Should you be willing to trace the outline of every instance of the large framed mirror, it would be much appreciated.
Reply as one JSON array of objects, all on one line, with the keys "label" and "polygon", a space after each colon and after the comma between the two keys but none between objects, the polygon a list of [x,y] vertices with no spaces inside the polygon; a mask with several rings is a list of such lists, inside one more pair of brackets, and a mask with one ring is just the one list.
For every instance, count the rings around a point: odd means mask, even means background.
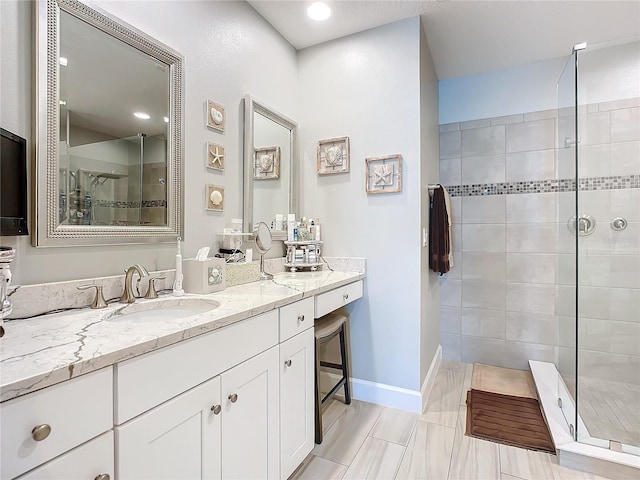
[{"label": "large framed mirror", "polygon": [[[263,222],[270,226],[277,214],[283,214],[285,223],[287,213],[299,214],[299,169],[298,146],[298,128],[297,123],[254,99],[249,95],[244,96],[245,117],[244,148],[244,196],[243,201],[244,231],[252,232],[256,223]],[[285,230],[272,230],[273,238],[279,240],[286,239]]]},{"label": "large framed mirror", "polygon": [[37,100],[36,105],[36,186],[33,242],[35,246],[60,246],[168,242],[183,234],[183,57],[176,51],[111,15],[75,0],[38,0],[35,7]]}]

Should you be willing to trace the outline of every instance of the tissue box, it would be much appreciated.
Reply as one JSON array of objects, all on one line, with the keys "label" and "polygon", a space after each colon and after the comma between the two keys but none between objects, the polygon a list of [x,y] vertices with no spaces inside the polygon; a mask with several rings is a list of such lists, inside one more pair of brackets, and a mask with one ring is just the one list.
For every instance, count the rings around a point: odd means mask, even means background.
[{"label": "tissue box", "polygon": [[194,259],[185,259],[183,262],[183,287],[186,293],[206,294],[226,289],[226,265],[224,260],[219,258],[209,258],[204,261],[198,261]]}]

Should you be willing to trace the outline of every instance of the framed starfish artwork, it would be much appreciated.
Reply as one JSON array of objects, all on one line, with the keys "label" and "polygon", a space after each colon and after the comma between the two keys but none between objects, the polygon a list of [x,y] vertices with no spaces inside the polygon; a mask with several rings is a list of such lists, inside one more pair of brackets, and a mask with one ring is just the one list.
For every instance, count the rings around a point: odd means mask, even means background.
[{"label": "framed starfish artwork", "polygon": [[366,165],[366,174],[365,185],[367,194],[390,193],[402,192],[402,155],[398,154],[391,155],[378,157],[370,157],[365,159]]},{"label": "framed starfish artwork", "polygon": [[207,142],[207,168],[215,170],[224,171],[225,155],[225,150],[223,146],[212,142]]}]

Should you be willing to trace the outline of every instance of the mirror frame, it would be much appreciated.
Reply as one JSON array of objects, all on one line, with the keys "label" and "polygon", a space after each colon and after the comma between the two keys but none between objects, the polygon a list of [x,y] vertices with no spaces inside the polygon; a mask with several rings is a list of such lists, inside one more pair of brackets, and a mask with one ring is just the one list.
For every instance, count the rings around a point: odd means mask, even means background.
[{"label": "mirror frame", "polygon": [[[253,209],[253,187],[254,181],[252,173],[253,169],[253,160],[255,155],[254,138],[254,113],[258,113],[289,130],[290,134],[290,152],[291,150],[289,193],[289,211],[284,213],[295,213],[297,218],[299,211],[299,169],[298,134],[298,124],[292,120],[270,108],[246,94],[244,98],[244,183],[243,207],[244,227],[246,232],[253,232],[254,228]],[[280,231],[272,230],[272,239],[277,240],[286,240],[286,234],[284,230]]]},{"label": "mirror frame", "polygon": [[[108,13],[76,0],[37,0],[35,8],[35,89],[37,97],[34,123],[36,144],[35,187],[34,213],[32,243],[37,247],[158,243],[163,242],[175,242],[176,236],[184,237],[183,212],[184,195],[183,180],[183,140],[184,122],[183,113],[184,79],[183,69],[184,57],[174,50]],[[58,153],[59,131],[59,30],[61,10],[70,14],[111,36],[169,66],[169,132],[167,140],[167,226],[91,226],[61,225],[58,221],[58,179],[59,164]]]}]

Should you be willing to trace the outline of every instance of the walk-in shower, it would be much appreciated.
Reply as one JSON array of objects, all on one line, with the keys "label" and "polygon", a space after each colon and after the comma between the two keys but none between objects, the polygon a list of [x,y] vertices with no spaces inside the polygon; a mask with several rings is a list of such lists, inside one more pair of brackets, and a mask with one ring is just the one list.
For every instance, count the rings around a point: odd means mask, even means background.
[{"label": "walk-in shower", "polygon": [[576,45],[558,82],[557,149],[557,179],[567,187],[559,198],[559,273],[570,280],[558,287],[559,344],[556,366],[560,374],[558,378],[557,399],[570,434],[576,443],[630,455],[623,463],[627,466],[640,463],[635,455],[640,455],[640,40],[636,38],[596,45]]}]

